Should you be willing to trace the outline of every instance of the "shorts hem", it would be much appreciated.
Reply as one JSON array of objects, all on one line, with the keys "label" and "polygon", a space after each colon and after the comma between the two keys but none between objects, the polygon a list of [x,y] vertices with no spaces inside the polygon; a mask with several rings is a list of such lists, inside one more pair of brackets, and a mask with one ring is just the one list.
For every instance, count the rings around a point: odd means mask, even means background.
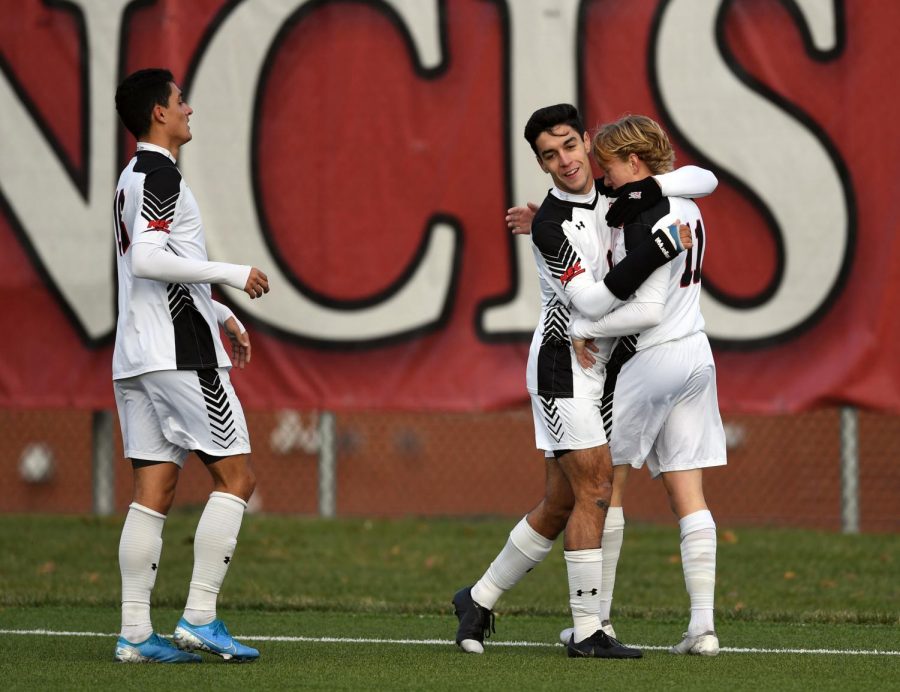
[{"label": "shorts hem", "polygon": [[135,450],[127,449],[123,453],[124,457],[128,459],[134,459],[152,461],[176,463],[180,465],[180,460],[174,459],[169,455],[152,453],[143,453]]},{"label": "shorts hem", "polygon": [[727,465],[727,460],[717,459],[712,460],[706,460],[698,462],[693,462],[665,468],[666,469],[660,469],[658,473],[652,476],[654,479],[658,477],[663,473],[709,468]]},{"label": "shorts hem", "polygon": [[559,443],[559,445],[548,449],[541,447],[537,447],[538,450],[542,451],[546,454],[553,454],[553,452],[564,450],[573,450],[577,451],[594,448],[595,447],[608,446],[607,440],[603,439],[592,442],[583,442],[572,444]]},{"label": "shorts hem", "polygon": [[216,448],[215,450],[204,448],[197,448],[189,451],[196,452],[202,452],[212,457],[228,457],[251,453],[251,449],[249,445],[245,445],[237,447],[230,447],[226,449],[220,448]]}]

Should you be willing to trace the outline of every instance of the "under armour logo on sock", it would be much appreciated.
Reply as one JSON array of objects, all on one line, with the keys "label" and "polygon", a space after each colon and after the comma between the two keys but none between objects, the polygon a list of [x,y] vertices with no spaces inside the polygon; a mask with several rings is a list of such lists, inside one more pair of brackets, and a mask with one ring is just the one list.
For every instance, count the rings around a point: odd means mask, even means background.
[{"label": "under armour logo on sock", "polygon": [[598,592],[599,591],[595,588],[594,588],[589,591],[584,591],[580,589],[577,590],[576,593],[579,597],[585,594],[596,596]]},{"label": "under armour logo on sock", "polygon": [[224,563],[227,564],[229,564],[231,560],[231,558],[227,556],[224,559]]},{"label": "under armour logo on sock", "polygon": [[151,569],[154,571],[156,571],[158,567],[156,562],[151,564]]},{"label": "under armour logo on sock", "polygon": [[580,229],[584,229],[585,228],[585,224],[583,222],[579,221],[580,222],[576,223],[576,227]]}]

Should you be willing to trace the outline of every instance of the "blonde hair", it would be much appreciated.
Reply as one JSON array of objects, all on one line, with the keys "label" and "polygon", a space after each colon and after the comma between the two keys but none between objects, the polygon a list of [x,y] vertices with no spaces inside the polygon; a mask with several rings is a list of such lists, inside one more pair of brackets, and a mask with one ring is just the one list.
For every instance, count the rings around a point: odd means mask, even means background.
[{"label": "blonde hair", "polygon": [[639,115],[626,115],[613,122],[602,125],[593,137],[592,150],[598,161],[617,159],[624,161],[633,153],[646,164],[652,174],[666,173],[674,168],[675,154],[668,137],[659,124],[647,116]]}]

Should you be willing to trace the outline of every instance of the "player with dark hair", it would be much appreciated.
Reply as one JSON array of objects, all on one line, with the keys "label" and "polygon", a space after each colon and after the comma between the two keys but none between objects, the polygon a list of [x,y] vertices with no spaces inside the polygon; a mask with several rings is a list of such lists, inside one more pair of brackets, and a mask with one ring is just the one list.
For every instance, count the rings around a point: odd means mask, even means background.
[{"label": "player with dark hair", "polygon": [[[565,529],[565,553],[574,630],[567,647],[569,657],[639,658],[641,651],[623,645],[603,630],[598,601],[602,570],[602,534],[612,488],[612,466],[600,410],[605,370],[601,361],[589,370],[580,368],[568,336],[573,310],[597,320],[630,296],[654,270],[675,258],[682,249],[678,233],[664,229],[657,232],[609,272],[610,235],[605,221],[610,201],[597,189],[589,160],[590,139],[574,106],[561,104],[537,110],[526,124],[525,135],[543,171],[550,175],[554,184],[531,223],[533,247],[540,282],[542,310],[532,342],[527,369],[527,386],[531,395],[537,447],[545,452],[546,491],[540,503],[512,530],[508,542],[476,585],[459,590],[452,600],[459,620],[456,642],[464,652],[483,653],[483,640],[492,630],[492,609],[500,596],[547,556],[556,537]],[[710,193],[717,185],[713,174],[695,168],[632,184],[618,212],[630,215],[652,206],[664,191]]]},{"label": "player with dark hair", "polygon": [[[124,125],[137,139],[137,151],[120,175],[115,195],[114,228],[117,249],[118,315],[113,362],[113,382],[125,453],[132,463],[134,492],[120,538],[119,557],[122,585],[122,621],[114,657],[121,662],[199,663],[198,648],[232,661],[255,661],[260,652],[236,641],[216,614],[217,596],[231,562],[244,512],[255,486],[246,421],[229,378],[230,361],[219,336],[220,325],[231,340],[235,364],[242,369],[251,359],[250,337],[229,308],[211,299],[211,283],[230,285],[257,299],[270,290],[265,274],[254,267],[208,261],[199,207],[175,164],[180,148],[192,139],[189,122],[192,112],[169,70],[148,68],[127,76],[116,90],[116,108]],[[186,606],[174,632],[174,644],[154,633],[149,605],[160,563],[163,525],[172,505],[181,468],[189,452],[196,452],[213,478],[213,490],[200,519],[194,539],[194,565]]]}]

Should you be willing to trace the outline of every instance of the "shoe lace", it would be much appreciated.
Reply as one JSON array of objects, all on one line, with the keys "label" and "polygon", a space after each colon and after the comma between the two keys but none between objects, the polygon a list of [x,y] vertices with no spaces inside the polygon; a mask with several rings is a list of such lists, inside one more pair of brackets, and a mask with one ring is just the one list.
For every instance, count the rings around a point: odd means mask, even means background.
[{"label": "shoe lace", "polygon": [[482,617],[482,621],[483,635],[485,639],[489,639],[492,633],[496,633],[495,626],[495,617],[492,610],[484,610],[483,608],[484,613]]}]

